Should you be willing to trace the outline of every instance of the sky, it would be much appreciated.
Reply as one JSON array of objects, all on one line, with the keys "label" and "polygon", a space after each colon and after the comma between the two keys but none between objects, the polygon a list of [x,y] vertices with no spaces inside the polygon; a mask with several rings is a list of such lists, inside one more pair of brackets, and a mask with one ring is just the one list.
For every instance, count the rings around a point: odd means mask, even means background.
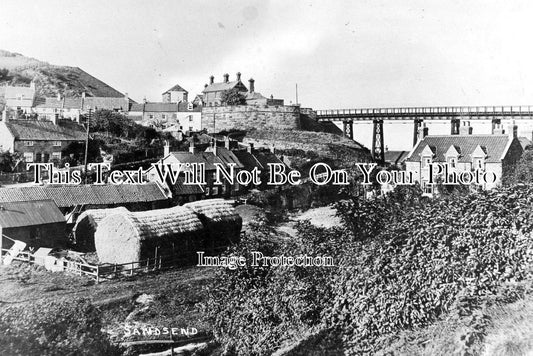
[{"label": "sky", "polygon": [[298,88],[298,100],[303,106],[322,109],[376,107],[467,105],[533,105],[533,1],[517,1],[396,0],[308,1],[146,0],[38,1],[2,0],[0,26],[0,48],[52,63],[79,67],[136,100],[158,101],[165,90],[179,83],[193,95],[201,92],[210,75],[220,82],[225,72],[235,79],[235,72],[241,72],[245,85],[250,77],[254,77],[256,91],[295,103],[296,84]]}]

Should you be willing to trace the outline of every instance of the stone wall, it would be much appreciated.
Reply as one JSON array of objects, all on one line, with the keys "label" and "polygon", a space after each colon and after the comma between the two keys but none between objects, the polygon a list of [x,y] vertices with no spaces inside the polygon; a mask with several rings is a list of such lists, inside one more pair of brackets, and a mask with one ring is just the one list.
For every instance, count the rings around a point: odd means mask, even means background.
[{"label": "stone wall", "polygon": [[201,127],[209,132],[217,132],[234,129],[244,130],[257,129],[265,129],[288,130],[300,129],[300,108],[297,106],[251,106],[244,105],[240,106],[229,106],[207,107],[202,108]]}]

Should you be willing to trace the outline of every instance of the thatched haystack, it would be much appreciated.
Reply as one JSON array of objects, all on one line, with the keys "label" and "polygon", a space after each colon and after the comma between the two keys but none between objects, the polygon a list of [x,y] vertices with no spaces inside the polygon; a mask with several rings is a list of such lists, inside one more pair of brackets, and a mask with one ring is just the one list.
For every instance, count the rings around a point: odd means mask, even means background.
[{"label": "thatched haystack", "polygon": [[118,208],[102,209],[89,209],[82,213],[77,219],[73,231],[77,250],[83,252],[95,252],[94,235],[100,221],[109,215],[120,213],[128,213],[129,211],[124,207],[116,207]]},{"label": "thatched haystack", "polygon": [[182,207],[174,207],[167,209],[162,209],[140,212],[121,213],[108,216],[101,221],[95,234],[95,244],[98,257],[101,263],[125,263],[143,260],[154,257],[156,248],[160,256],[177,255],[186,255],[195,256],[196,251],[201,249],[204,243],[205,229],[198,217],[189,209]]},{"label": "thatched haystack", "polygon": [[189,203],[182,205],[195,212],[199,218],[207,229],[208,235],[206,243],[206,249],[211,252],[218,251],[231,244],[239,241],[242,224],[242,219],[230,202],[221,199],[208,199]]}]

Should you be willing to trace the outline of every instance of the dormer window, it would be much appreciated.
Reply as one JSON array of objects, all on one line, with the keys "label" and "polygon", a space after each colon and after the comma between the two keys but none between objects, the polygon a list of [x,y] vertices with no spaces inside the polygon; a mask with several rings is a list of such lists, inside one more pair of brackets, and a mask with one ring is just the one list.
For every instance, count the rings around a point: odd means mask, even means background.
[{"label": "dormer window", "polygon": [[422,150],[421,155],[421,168],[426,168],[433,162],[433,158],[435,154],[435,150],[434,147],[430,147],[429,145]]},{"label": "dormer window", "polygon": [[486,147],[481,146],[477,146],[475,150],[473,151],[472,156],[472,166],[473,170],[484,170],[485,168],[485,160],[488,156]]},{"label": "dormer window", "polygon": [[458,161],[461,154],[461,150],[459,146],[451,145],[448,149],[445,155],[446,157],[446,162],[449,168],[456,168],[457,166]]}]

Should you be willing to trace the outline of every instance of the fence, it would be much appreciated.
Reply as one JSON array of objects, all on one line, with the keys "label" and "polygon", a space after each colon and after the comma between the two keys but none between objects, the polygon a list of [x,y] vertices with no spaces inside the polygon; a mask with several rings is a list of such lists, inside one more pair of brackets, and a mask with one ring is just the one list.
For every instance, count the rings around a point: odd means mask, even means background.
[{"label": "fence", "polygon": [[[175,255],[157,256],[143,260],[119,264],[92,264],[74,261],[63,258],[55,258],[53,265],[46,265],[45,261],[39,261],[43,256],[36,256],[32,253],[28,251],[22,251],[12,259],[32,264],[42,265],[53,271],[59,271],[88,276],[95,279],[97,284],[102,280],[115,278],[123,276],[132,276],[135,274],[144,273],[156,270],[161,270],[175,267],[191,261],[191,256]],[[1,249],[1,257],[5,256],[10,249]]]}]

